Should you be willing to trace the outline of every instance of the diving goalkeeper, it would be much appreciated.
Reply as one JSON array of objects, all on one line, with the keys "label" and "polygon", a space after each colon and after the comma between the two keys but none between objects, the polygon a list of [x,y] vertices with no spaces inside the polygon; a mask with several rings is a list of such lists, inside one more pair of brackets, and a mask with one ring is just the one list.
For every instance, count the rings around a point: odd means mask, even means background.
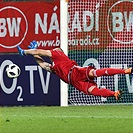
[{"label": "diving goalkeeper", "polygon": [[[100,89],[97,85],[95,81],[94,83],[94,78],[102,76],[111,76],[117,74],[131,74],[132,72],[132,68],[124,69],[111,68],[95,69],[94,67],[90,66],[82,67],[78,66],[76,62],[74,60],[70,60],[68,56],[65,55],[62,49],[58,48],[52,49],[54,50],[49,50],[37,49],[37,43],[38,42],[34,41],[30,43],[29,48],[31,49],[24,50],[19,46],[17,47],[18,51],[21,56],[29,55],[33,55],[36,61],[40,66],[41,67],[47,71],[51,72],[59,76],[59,78],[63,80],[65,82],[72,85],[72,86],[88,95],[100,96],[105,97],[115,97],[116,100],[122,99],[121,98],[123,92],[120,90],[116,91],[112,91],[107,88],[104,88]],[[44,61],[43,56],[48,57],[50,58],[51,62],[51,64]]]}]

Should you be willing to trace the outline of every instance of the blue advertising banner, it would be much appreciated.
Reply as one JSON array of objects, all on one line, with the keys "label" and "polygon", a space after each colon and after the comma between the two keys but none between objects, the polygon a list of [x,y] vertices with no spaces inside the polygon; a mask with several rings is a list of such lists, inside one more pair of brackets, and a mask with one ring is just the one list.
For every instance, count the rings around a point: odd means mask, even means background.
[{"label": "blue advertising banner", "polygon": [[[44,70],[37,64],[32,56],[21,57],[18,55],[0,55],[0,81],[0,105],[2,106],[27,105],[48,105],[53,106],[60,105],[60,79],[54,74],[52,74]],[[6,69],[9,64],[11,64],[12,63],[17,64],[20,68],[21,69],[21,73],[19,77],[13,79],[8,77],[6,73]],[[46,61],[50,61],[46,58],[45,59]]]}]

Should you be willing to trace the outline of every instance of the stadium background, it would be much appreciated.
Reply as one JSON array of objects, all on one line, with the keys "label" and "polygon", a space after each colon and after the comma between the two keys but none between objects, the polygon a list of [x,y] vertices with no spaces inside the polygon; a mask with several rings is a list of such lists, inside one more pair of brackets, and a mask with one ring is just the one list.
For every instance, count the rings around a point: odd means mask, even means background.
[{"label": "stadium background", "polygon": [[[68,54],[70,58],[76,60],[80,66],[89,65],[89,64],[93,65],[97,68],[110,67],[117,67],[126,68],[132,66],[132,60],[133,56],[132,43],[133,38],[132,33],[132,10],[133,2],[130,0],[111,0],[113,1],[107,0],[91,0],[82,0],[78,1],[68,0],[68,13],[69,11],[68,20]],[[3,45],[0,46],[0,55],[3,75],[1,84],[1,97],[0,104],[3,105],[60,105],[60,82],[58,77],[51,75],[50,81],[50,85],[49,90],[52,90],[48,94],[44,94],[44,90],[42,93],[42,89],[45,90],[46,85],[42,83],[42,72],[35,64],[32,57],[22,60],[16,53],[16,48],[11,46],[13,41],[18,39],[13,39],[8,36],[5,38],[0,37],[1,44],[6,42],[10,46],[3,47]],[[41,20],[46,10],[47,10],[51,17],[55,11],[58,17],[58,23],[60,20],[60,12],[59,8],[55,8],[55,4],[59,6],[59,0],[38,0],[40,1],[32,0],[23,1],[17,0],[11,1],[1,1],[0,8],[3,9],[4,6],[17,6],[22,9],[26,8],[25,13],[29,14],[31,15],[28,21],[30,27],[27,35],[20,45],[24,48],[26,48],[30,41],[38,39],[37,42],[43,38],[50,40],[53,40],[57,43],[53,44],[45,45],[40,42],[39,47],[47,49],[60,46],[59,40],[60,38],[58,28],[53,26],[53,30],[50,34],[46,32],[45,36],[42,30],[38,35],[32,34],[34,26],[31,22],[34,22],[33,16],[30,14],[35,13],[39,11]],[[98,78],[96,82],[97,82],[100,87],[105,86],[112,90],[122,89],[126,92],[123,96],[122,100],[116,102],[114,98],[107,98],[88,96],[78,91],[74,87],[69,86],[69,93],[68,99],[69,105],[75,105],[119,103],[132,103],[133,89],[131,83],[131,76],[119,75],[111,77],[106,77]],[[10,63],[10,60],[17,64],[21,66],[22,74],[17,81],[12,81],[6,77],[4,72],[6,63]],[[38,77],[33,83],[37,85],[35,85],[35,93],[32,88],[29,88],[34,84],[29,84],[30,78],[26,78],[27,73],[25,69],[29,66],[31,66],[40,73],[33,73],[41,79],[39,81]],[[14,17],[13,14],[8,13],[3,10],[1,12],[1,18],[5,18],[4,14]],[[44,4],[44,6],[48,5],[49,9],[44,9],[43,10],[39,7]],[[44,78],[47,82],[48,74],[49,73],[43,72]],[[32,10],[31,6],[36,7],[36,10]],[[50,22],[50,18],[48,18],[48,25]],[[51,85],[57,83],[55,87]],[[25,81],[23,82],[23,77],[25,77]],[[51,102],[51,97],[54,99]],[[25,1],[27,5],[25,8]],[[29,102],[29,96],[31,100]],[[8,62],[3,62],[6,60]],[[4,100],[8,98],[9,100]],[[20,91],[23,90],[23,93]],[[18,100],[19,95],[20,99]],[[24,26],[26,27],[26,23]],[[45,87],[41,87],[44,85]]]}]

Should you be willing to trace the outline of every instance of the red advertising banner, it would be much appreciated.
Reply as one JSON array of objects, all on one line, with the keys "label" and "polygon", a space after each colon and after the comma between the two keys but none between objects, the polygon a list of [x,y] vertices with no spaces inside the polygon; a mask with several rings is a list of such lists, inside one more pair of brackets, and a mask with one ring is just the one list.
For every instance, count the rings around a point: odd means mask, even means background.
[{"label": "red advertising banner", "polygon": [[17,2],[0,4],[0,52],[18,52],[16,48],[19,44],[22,48],[26,49],[29,44],[32,40],[36,40],[38,42],[39,48],[50,49],[54,47],[59,47],[60,45],[60,3],[59,1],[57,2]]}]

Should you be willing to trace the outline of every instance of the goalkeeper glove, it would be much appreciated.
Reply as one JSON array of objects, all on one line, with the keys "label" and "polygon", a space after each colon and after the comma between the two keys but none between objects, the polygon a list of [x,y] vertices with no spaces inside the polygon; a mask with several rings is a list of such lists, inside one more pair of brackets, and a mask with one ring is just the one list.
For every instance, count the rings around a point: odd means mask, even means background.
[{"label": "goalkeeper glove", "polygon": [[38,46],[37,42],[34,40],[33,41],[29,43],[31,44],[27,47],[30,49],[36,49]]},{"label": "goalkeeper glove", "polygon": [[20,48],[22,47],[18,46],[17,47],[18,51],[20,56],[24,56],[25,54],[24,50]]}]

